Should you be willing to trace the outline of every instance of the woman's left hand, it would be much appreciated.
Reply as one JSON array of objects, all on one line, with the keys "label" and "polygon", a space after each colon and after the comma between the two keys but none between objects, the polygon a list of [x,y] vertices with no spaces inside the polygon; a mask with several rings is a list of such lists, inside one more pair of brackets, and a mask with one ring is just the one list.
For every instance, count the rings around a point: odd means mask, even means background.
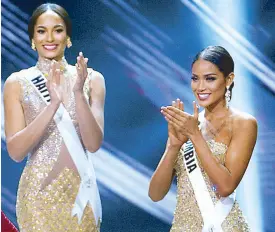
[{"label": "woman's left hand", "polygon": [[198,108],[195,102],[193,102],[194,111],[194,115],[191,115],[172,106],[162,107],[160,112],[164,115],[167,122],[172,124],[177,131],[177,133],[180,133],[190,138],[195,135],[199,131],[198,124],[198,114],[199,116]]},{"label": "woman's left hand", "polygon": [[73,88],[73,92],[83,92],[83,89],[85,81],[88,75],[87,64],[88,60],[89,59],[84,57],[82,52],[80,52],[78,57],[77,58],[77,62],[75,66],[76,66],[77,72],[77,78]]}]

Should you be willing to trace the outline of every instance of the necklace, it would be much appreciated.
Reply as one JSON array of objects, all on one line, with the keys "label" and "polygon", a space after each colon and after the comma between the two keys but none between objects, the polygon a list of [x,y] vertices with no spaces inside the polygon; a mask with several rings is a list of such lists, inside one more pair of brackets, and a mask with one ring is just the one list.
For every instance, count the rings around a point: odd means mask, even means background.
[{"label": "necklace", "polygon": [[205,137],[208,138],[212,139],[216,138],[223,128],[224,128],[228,121],[228,117],[226,115],[223,119],[221,124],[216,128],[214,127],[211,119],[207,120],[206,119],[202,122],[201,129],[202,132]]}]

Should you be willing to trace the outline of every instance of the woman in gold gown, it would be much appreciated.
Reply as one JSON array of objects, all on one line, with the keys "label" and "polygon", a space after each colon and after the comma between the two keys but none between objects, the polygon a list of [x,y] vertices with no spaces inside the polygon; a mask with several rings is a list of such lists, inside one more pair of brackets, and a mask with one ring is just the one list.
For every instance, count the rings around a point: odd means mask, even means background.
[{"label": "woman in gold gown", "polygon": [[[48,3],[40,6],[34,11],[29,23],[28,30],[33,49],[38,52],[38,61],[35,66],[12,74],[6,81],[4,89],[5,128],[7,147],[10,157],[17,162],[22,161],[28,155],[28,159],[19,183],[16,209],[19,227],[21,232],[86,231],[99,231],[101,217],[96,220],[94,208],[90,202],[83,204],[80,217],[73,209],[79,204],[76,200],[82,179],[80,174],[81,170],[73,159],[73,155],[80,159],[87,160],[89,156],[85,154],[86,150],[93,152],[99,149],[103,138],[104,119],[105,83],[102,75],[87,66],[88,59],[80,52],[75,66],[69,65],[64,56],[65,47],[71,47],[71,22],[65,9],[58,5]],[[85,157],[80,157],[81,153],[72,154],[65,141],[54,117],[61,106],[67,111],[77,135],[79,143]],[[47,87],[51,103],[47,103],[28,79],[38,74],[45,77],[46,84],[38,85],[38,91]],[[91,188],[91,181],[96,176],[92,176],[84,187]],[[96,182],[93,182],[92,188],[97,190]],[[70,134],[70,130],[64,133]]]},{"label": "woman in gold gown", "polygon": [[196,193],[194,179],[190,180],[195,166],[186,166],[185,160],[189,154],[182,151],[181,147],[189,141],[193,144],[196,159],[201,172],[202,179],[205,183],[207,193],[212,204],[215,208],[217,203],[234,196],[235,191],[243,176],[250,160],[257,139],[257,122],[252,116],[229,107],[234,81],[234,63],[232,57],[222,46],[211,46],[198,53],[193,62],[192,69],[191,87],[198,103],[204,110],[198,114],[198,107],[194,101],[194,115],[184,112],[183,102],[179,99],[172,102],[172,106],[162,107],[161,111],[168,123],[168,140],[166,149],[160,162],[151,179],[149,190],[149,195],[153,201],[160,201],[169,190],[173,177],[177,175],[177,203],[171,230],[175,232],[185,232],[190,231],[194,232],[209,231],[238,232],[245,232],[250,230],[239,206],[234,197],[230,209],[221,222],[220,229],[212,225],[206,228],[204,219],[212,220],[216,218],[217,214],[207,215],[202,209],[206,199],[198,197],[202,192]]}]

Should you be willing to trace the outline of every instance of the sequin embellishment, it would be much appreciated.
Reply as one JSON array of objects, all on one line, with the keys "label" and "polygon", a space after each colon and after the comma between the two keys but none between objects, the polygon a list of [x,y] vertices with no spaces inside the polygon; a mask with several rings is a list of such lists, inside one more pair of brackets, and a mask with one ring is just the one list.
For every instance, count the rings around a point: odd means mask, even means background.
[{"label": "sequin embellishment", "polygon": [[[75,232],[100,232],[100,222],[96,228],[92,208],[88,205],[86,206],[81,223],[79,225],[77,217],[71,215],[77,193],[78,193],[80,182],[80,178],[69,155],[67,157],[62,138],[53,120],[48,126],[40,142],[33,149],[28,157],[28,160],[20,179],[16,207],[18,223],[21,232],[58,232],[62,231]],[[26,124],[29,125],[46,106],[44,102],[28,82],[25,77],[32,74],[37,67],[33,67],[27,70],[23,70],[16,74],[19,83],[21,87],[21,94],[20,99],[25,116]],[[73,95],[70,95],[66,107],[76,127],[78,135],[80,135],[79,129],[76,118],[75,105]],[[76,78],[75,67],[69,66],[67,72],[69,78]]]},{"label": "sequin embellishment", "polygon": [[[177,203],[176,208],[174,213],[174,217],[172,225],[170,232],[201,232],[203,227],[203,221],[200,212],[193,190],[192,186],[184,166],[183,160],[182,153],[179,153],[177,161],[175,167],[177,178]],[[246,232],[250,231],[247,223],[243,215],[237,202],[235,202],[232,209],[230,213],[226,218],[222,225],[222,227],[224,232]],[[226,150],[227,152],[227,147],[225,144],[216,142],[213,140],[207,141],[207,142],[207,143],[214,156],[224,165]],[[213,201],[215,204],[218,200],[218,196],[216,194],[216,189],[211,182],[208,177],[204,170],[202,171],[203,177],[207,185],[208,190]]]}]

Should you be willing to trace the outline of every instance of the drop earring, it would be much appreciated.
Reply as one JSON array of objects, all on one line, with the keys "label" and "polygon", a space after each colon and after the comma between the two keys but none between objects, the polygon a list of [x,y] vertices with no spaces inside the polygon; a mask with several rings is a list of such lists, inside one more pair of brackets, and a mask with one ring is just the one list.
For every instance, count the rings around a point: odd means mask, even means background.
[{"label": "drop earring", "polygon": [[226,103],[226,107],[229,108],[229,103],[231,99],[231,93],[229,89],[229,86],[226,87],[225,99]]},{"label": "drop earring", "polygon": [[31,48],[35,51],[36,51],[36,47],[34,41],[32,39]]},{"label": "drop earring", "polygon": [[70,37],[68,37],[67,40],[67,48],[69,48],[73,45],[72,44]]}]

